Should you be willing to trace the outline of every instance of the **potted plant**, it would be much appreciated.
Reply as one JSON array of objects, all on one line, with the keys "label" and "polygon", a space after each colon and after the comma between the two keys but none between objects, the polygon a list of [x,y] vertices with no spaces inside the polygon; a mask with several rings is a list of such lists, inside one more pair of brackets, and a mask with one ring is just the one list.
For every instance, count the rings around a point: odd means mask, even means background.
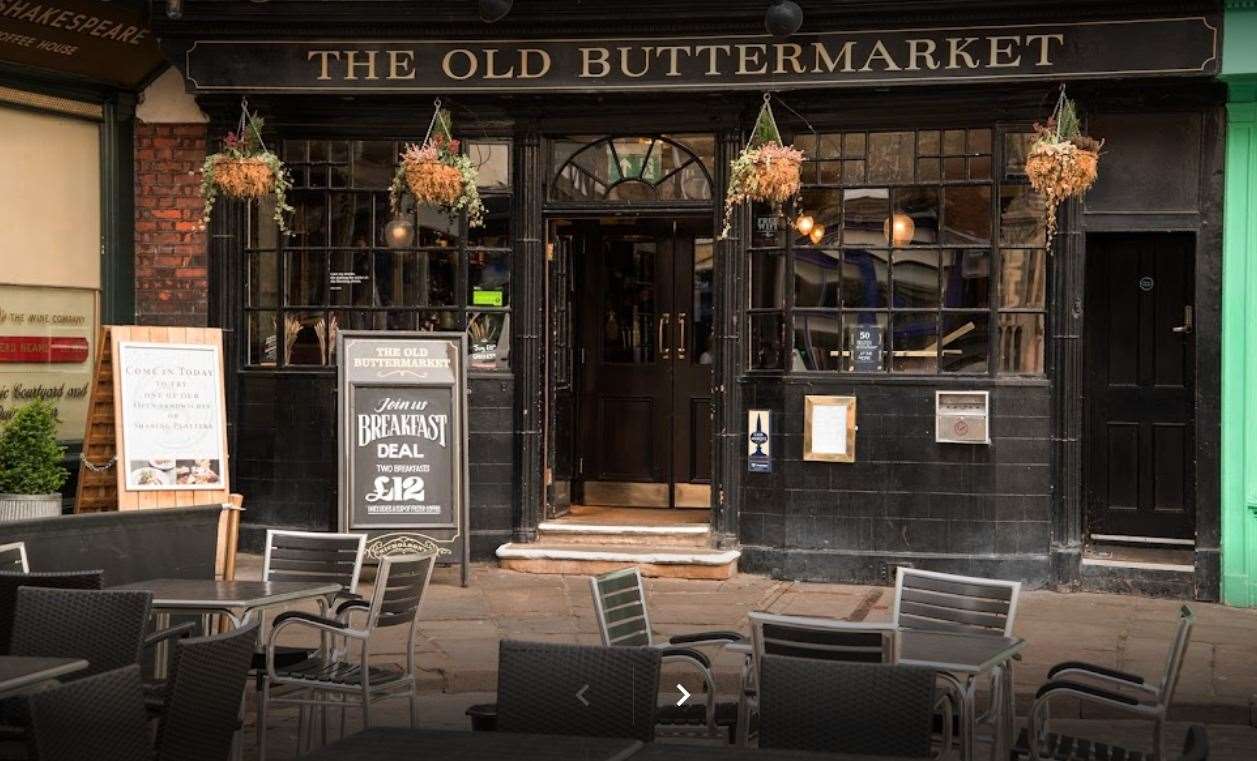
[{"label": "potted plant", "polygon": [[738,205],[748,202],[767,202],[778,208],[799,192],[801,184],[801,165],[804,158],[803,152],[793,147],[784,146],[766,95],[756,121],[751,139],[730,165],[729,183],[726,193],[724,227],[720,238],[726,238],[731,231],[734,210]]},{"label": "potted plant", "polygon": [[9,521],[61,515],[61,496],[59,492],[70,474],[63,466],[65,448],[58,443],[56,436],[56,407],[46,400],[36,400],[17,409],[10,421],[0,431],[0,521]]},{"label": "potted plant", "polygon": [[238,131],[229,133],[224,140],[222,151],[209,155],[202,166],[201,192],[204,200],[203,224],[208,225],[213,208],[220,193],[234,199],[255,200],[268,195],[274,195],[274,219],[281,231],[286,231],[285,214],[293,210],[287,202],[287,192],[291,187],[291,179],[283,163],[276,154],[266,149],[261,136],[264,120],[255,114],[249,113],[245,106]]},{"label": "potted plant", "polygon": [[449,112],[438,107],[422,145],[408,144],[402,154],[391,186],[390,201],[395,214],[400,213],[402,196],[408,191],[418,204],[442,210],[453,217],[466,210],[469,226],[482,226],[485,211],[478,189],[478,171],[471,158],[460,153],[460,142],[452,138]]},{"label": "potted plant", "polygon": [[1045,197],[1047,244],[1049,251],[1056,229],[1056,212],[1059,205],[1069,198],[1082,196],[1096,181],[1098,174],[1098,161],[1103,142],[1082,134],[1075,102],[1066,97],[1063,86],[1054,112],[1045,125],[1035,124],[1037,137],[1027,153],[1025,170],[1031,186]]}]

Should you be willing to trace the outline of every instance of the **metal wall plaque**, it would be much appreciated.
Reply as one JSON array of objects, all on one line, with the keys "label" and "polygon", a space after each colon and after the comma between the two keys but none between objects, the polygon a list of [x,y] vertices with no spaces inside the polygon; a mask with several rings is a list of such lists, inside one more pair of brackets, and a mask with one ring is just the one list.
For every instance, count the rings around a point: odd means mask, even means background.
[{"label": "metal wall plaque", "polygon": [[989,421],[989,391],[936,391],[936,443],[990,444]]},{"label": "metal wall plaque", "polygon": [[771,446],[771,410],[753,409],[748,411],[747,471],[753,473],[771,473],[773,468]]},{"label": "metal wall plaque", "polygon": [[339,428],[338,435],[340,530],[368,533],[367,557],[377,560],[388,555],[437,549],[439,562],[462,564],[462,583],[466,584],[469,565],[466,428],[466,336],[462,333],[343,331],[337,336]]}]

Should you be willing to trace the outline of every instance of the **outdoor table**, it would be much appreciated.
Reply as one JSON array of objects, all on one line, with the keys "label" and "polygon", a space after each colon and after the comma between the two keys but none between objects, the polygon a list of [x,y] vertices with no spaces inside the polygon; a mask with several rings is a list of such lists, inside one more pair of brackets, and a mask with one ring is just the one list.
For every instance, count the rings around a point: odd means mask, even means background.
[{"label": "outdoor table", "polygon": [[38,690],[46,683],[71,673],[83,670],[89,665],[87,660],[70,658],[12,656],[0,656],[0,698],[14,697]]},{"label": "outdoor table", "polygon": [[[1024,639],[991,634],[929,631],[900,629],[894,632],[895,640],[891,663],[931,668],[953,684],[961,698],[959,709],[961,758],[970,761],[975,757],[974,741],[976,732],[976,678],[998,666],[1006,664],[1025,648]],[[996,758],[1007,757],[1012,727],[1011,717],[1006,715],[998,725],[995,738]],[[1010,713],[1013,700],[1011,674],[1006,668],[1005,675],[1006,691],[1004,713]],[[728,650],[750,655],[751,644],[742,640],[725,646]]]},{"label": "outdoor table", "polygon": [[161,613],[218,614],[225,616],[237,627],[255,610],[305,599],[327,597],[341,591],[341,585],[333,583],[238,581],[229,581],[209,579],[153,579],[117,586],[112,589],[150,592],[153,596],[153,608]]},{"label": "outdoor table", "polygon": [[630,739],[486,732],[468,732],[391,728],[373,728],[345,738],[304,757],[305,761],[380,761],[387,759],[425,758],[446,761],[579,761],[626,761],[644,746],[642,742]]}]

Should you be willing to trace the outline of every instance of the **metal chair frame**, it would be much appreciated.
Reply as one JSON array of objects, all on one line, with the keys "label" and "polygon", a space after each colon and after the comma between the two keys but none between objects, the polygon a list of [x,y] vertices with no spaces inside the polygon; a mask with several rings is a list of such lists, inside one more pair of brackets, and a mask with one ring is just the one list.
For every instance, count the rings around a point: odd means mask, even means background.
[{"label": "metal chair frame", "polygon": [[[409,698],[411,726],[417,726],[418,718],[414,653],[418,614],[434,568],[437,552],[433,550],[425,553],[392,556],[381,559],[370,601],[350,600],[339,606],[336,619],[295,611],[281,614],[273,622],[266,646],[267,669],[260,698],[258,734],[259,761],[265,761],[266,717],[271,703],[345,709],[350,693],[359,694],[364,727],[370,727],[370,706],[372,702],[404,696]],[[275,664],[276,639],[289,627],[299,625],[345,641],[348,649],[351,641],[360,642],[359,681],[355,683],[294,676],[277,671]],[[398,678],[373,688],[371,684],[369,662],[371,636],[379,627],[408,625],[405,668]],[[274,687],[296,687],[298,692],[310,692],[310,697],[271,696]],[[362,626],[357,628],[350,625],[353,612],[365,612],[366,618]],[[416,566],[416,572],[393,575],[408,566]],[[341,701],[331,702],[330,695],[342,696]],[[339,650],[332,650],[334,659],[340,655]],[[335,672],[338,664],[330,664]]]},{"label": "metal chair frame", "polygon": [[[707,657],[693,648],[707,646],[723,646],[742,639],[739,633],[714,631],[674,636],[666,642],[656,642],[650,620],[643,581],[639,568],[634,567],[591,577],[590,584],[602,645],[607,646],[642,646],[660,650],[663,664],[681,663],[694,668],[701,677],[707,697],[705,708],[705,732],[712,737],[719,733],[716,711],[717,706],[715,681]],[[666,724],[662,729],[669,731],[674,728]]]},{"label": "metal chair frame", "polygon": [[1056,665],[1048,673],[1048,680],[1038,691],[1029,716],[1028,741],[1031,759],[1038,761],[1040,742],[1046,737],[1051,699],[1066,696],[1112,709],[1154,722],[1153,761],[1165,761],[1165,727],[1168,710],[1179,679],[1195,618],[1191,609],[1185,605],[1180,609],[1178,626],[1160,682],[1154,686],[1147,684],[1141,676],[1082,662],[1067,662]]},{"label": "metal chair frame", "polygon": [[0,545],[0,571],[30,573],[28,559],[24,542],[19,541]]}]

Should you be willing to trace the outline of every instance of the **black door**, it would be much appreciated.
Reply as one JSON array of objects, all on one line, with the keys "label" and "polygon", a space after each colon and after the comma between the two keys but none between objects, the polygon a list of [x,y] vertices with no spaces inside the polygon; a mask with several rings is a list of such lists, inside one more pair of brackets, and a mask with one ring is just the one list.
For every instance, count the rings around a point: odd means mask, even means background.
[{"label": "black door", "polygon": [[1194,237],[1190,235],[1144,234],[1089,237],[1085,324],[1086,328],[1088,408],[1086,491],[1088,499],[1088,529],[1092,538],[1131,537],[1188,540],[1194,537],[1194,432],[1192,408],[1194,373],[1194,338],[1193,329]]},{"label": "black door", "polygon": [[576,404],[574,369],[576,353],[573,310],[575,287],[573,264],[585,242],[584,238],[573,234],[569,228],[555,225],[548,249],[548,276],[547,280],[549,361],[547,371],[548,398],[547,423],[547,518],[556,518],[568,513],[572,499],[572,483],[575,473],[574,461]]},{"label": "black door", "polygon": [[583,255],[576,259],[579,286],[574,296],[580,317],[579,388],[577,469],[583,482],[583,501],[588,504],[659,507],[708,507],[710,503],[712,314],[711,310],[712,244],[709,224],[674,220],[604,220],[583,225]]}]

